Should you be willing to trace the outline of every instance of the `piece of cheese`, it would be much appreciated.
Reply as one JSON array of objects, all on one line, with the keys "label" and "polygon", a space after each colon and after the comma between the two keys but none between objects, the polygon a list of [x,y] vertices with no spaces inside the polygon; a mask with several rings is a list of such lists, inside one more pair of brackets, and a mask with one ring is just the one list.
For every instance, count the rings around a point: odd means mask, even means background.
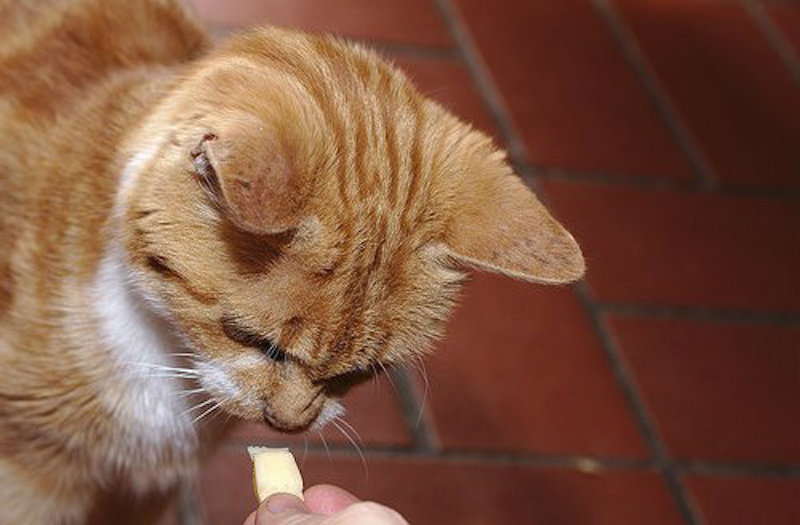
[{"label": "piece of cheese", "polygon": [[258,499],[260,503],[275,493],[289,493],[303,499],[303,481],[298,467],[292,454],[288,448],[276,448],[249,446],[247,450],[253,462],[253,478],[254,488]]}]

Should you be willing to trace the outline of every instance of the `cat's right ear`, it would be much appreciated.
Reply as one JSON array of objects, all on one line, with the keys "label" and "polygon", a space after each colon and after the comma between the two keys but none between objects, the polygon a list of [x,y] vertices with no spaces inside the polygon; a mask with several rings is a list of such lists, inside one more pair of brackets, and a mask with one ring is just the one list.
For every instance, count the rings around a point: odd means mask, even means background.
[{"label": "cat's right ear", "polygon": [[445,240],[449,254],[457,261],[480,269],[502,273],[517,278],[541,283],[560,284],[571,282],[581,278],[585,271],[585,263],[581,250],[573,236],[556,220],[518,177],[512,174],[509,168],[495,157],[488,156],[478,173],[467,174],[453,195],[452,217],[446,229]]},{"label": "cat's right ear", "polygon": [[252,115],[238,113],[220,118],[219,123],[207,129],[196,139],[197,143],[190,153],[193,170],[213,200],[218,203],[231,221],[239,228],[257,234],[271,234],[283,232],[297,225],[302,204],[302,193],[293,169],[291,152],[282,144],[274,130],[262,120]]}]

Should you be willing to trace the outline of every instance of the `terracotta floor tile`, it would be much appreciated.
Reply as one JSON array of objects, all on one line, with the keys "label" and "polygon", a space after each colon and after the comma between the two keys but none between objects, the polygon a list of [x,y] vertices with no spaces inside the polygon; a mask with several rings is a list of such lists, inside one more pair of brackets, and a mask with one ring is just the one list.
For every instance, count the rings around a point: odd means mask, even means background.
[{"label": "terracotta floor tile", "polygon": [[800,492],[800,481],[792,479],[747,478],[693,476],[684,478],[692,497],[696,501],[707,525],[769,524],[774,525],[795,525],[800,522],[800,506],[798,496]]},{"label": "terracotta floor tile", "polygon": [[797,138],[800,134],[800,114],[795,107],[799,91],[790,73],[748,14],[736,2],[710,2],[702,0],[616,0],[624,18],[631,26],[648,58],[715,169],[715,176],[724,182],[794,186],[800,182],[800,157],[797,153]]},{"label": "terracotta floor tile", "polygon": [[800,331],[796,327],[628,318],[616,317],[611,323],[616,339],[632,370],[670,452],[679,458],[730,461],[775,462],[797,462],[800,458],[800,386],[798,379],[800,344]]},{"label": "terracotta floor tile", "polygon": [[338,0],[334,2],[322,0],[227,0],[223,2],[216,0],[191,0],[197,8],[202,19],[219,26],[233,27],[266,24],[295,27],[305,30],[331,32],[349,37],[429,45],[443,47],[451,45],[449,35],[440,15],[431,0]]},{"label": "terracotta floor tile", "polygon": [[143,524],[162,525],[179,525],[177,496],[175,491],[168,494],[153,494],[146,496],[132,495],[127,488],[115,487],[100,497],[98,503],[93,509],[87,521],[87,525],[139,525]]},{"label": "terracotta floor tile", "polygon": [[797,221],[800,211],[798,203],[791,200],[649,190],[557,181],[543,181],[541,187],[560,216],[582,245],[588,261],[588,281],[599,300],[758,310],[796,311],[800,308],[800,232]]},{"label": "terracotta floor tile", "polygon": [[502,142],[491,117],[478,92],[465,66],[459,62],[455,61],[438,59],[411,59],[407,57],[393,57],[394,62],[408,73],[422,93],[438,101],[464,120],[479,129],[494,137],[498,145]]},{"label": "terracotta floor tile", "polygon": [[[347,411],[344,418],[354,428],[365,445],[385,445],[404,446],[410,444],[410,439],[394,392],[394,388],[385,375],[381,374],[374,382],[370,380],[353,388],[343,400]],[[314,431],[299,435],[285,434],[270,430],[265,424],[242,422],[232,433],[228,440],[240,443],[289,443],[303,445],[305,435],[309,443],[318,443],[322,441]],[[332,424],[328,424],[322,432],[325,442],[348,446],[352,443]],[[354,438],[352,430],[342,423],[338,424]]]},{"label": "terracotta floor tile", "polygon": [[252,487],[252,462],[244,450],[240,452],[229,452],[221,448],[204,466],[200,474],[200,491],[198,499],[203,508],[207,525],[238,525],[243,522],[252,511],[258,506]]},{"label": "terracotta floor tile", "polygon": [[777,5],[771,4],[767,6],[767,10],[772,19],[788,40],[793,46],[796,54],[800,57],[800,30],[798,30],[800,15],[800,7],[796,5]]},{"label": "terracotta floor tile", "polygon": [[[321,482],[339,484],[363,498],[382,502],[396,509],[415,525],[454,523],[468,525],[518,523],[536,523],[559,525],[648,523],[653,525],[682,523],[661,478],[652,473],[620,471],[586,474],[571,470],[534,468],[521,466],[434,462],[425,460],[368,458],[369,478],[365,479],[363,467],[357,459],[326,458],[310,456],[302,468],[307,487]],[[250,493],[250,461],[243,455],[222,454],[217,456],[204,471],[202,501],[206,503],[210,525],[227,525],[241,522],[254,506]]]},{"label": "terracotta floor tile", "polygon": [[476,274],[448,330],[448,334],[427,361],[430,388],[429,401],[444,447],[511,450],[564,454],[594,454],[616,456],[643,456],[647,453],[632,417],[583,310],[570,289],[539,286],[485,274]]},{"label": "terracotta floor tile", "polygon": [[686,160],[664,126],[636,76],[629,67],[604,23],[588,2],[575,0],[512,2],[486,2],[482,0],[457,0],[458,5],[529,149],[530,156],[534,163],[573,169],[610,171],[681,178],[693,177]]}]

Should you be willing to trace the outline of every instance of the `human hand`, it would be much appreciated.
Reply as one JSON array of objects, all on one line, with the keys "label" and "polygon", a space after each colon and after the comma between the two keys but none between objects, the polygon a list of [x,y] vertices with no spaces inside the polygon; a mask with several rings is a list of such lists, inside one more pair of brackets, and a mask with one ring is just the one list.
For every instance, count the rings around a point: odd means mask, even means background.
[{"label": "human hand", "polygon": [[247,519],[243,525],[408,525],[407,521],[397,512],[385,506],[372,502],[363,502],[348,492],[332,485],[318,485],[307,489],[304,493],[305,502],[294,496],[286,494],[276,494],[265,500]]}]

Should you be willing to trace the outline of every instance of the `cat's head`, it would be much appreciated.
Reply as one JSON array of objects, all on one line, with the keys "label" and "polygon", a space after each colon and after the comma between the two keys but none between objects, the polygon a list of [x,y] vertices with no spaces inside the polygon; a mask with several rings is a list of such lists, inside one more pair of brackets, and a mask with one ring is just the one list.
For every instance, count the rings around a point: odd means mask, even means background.
[{"label": "cat's head", "polygon": [[292,431],[331,417],[339,409],[334,397],[342,379],[423,353],[442,329],[469,266],[545,283],[565,283],[579,278],[585,269],[580,249],[568,232],[556,222],[510,168],[490,140],[420,94],[402,73],[362,48],[328,38],[272,29],[237,37],[200,63],[177,85],[136,136],[134,152],[123,186],[125,244],[147,296],[164,307],[196,353],[201,385],[230,412],[249,419],[264,418],[275,427]]}]

